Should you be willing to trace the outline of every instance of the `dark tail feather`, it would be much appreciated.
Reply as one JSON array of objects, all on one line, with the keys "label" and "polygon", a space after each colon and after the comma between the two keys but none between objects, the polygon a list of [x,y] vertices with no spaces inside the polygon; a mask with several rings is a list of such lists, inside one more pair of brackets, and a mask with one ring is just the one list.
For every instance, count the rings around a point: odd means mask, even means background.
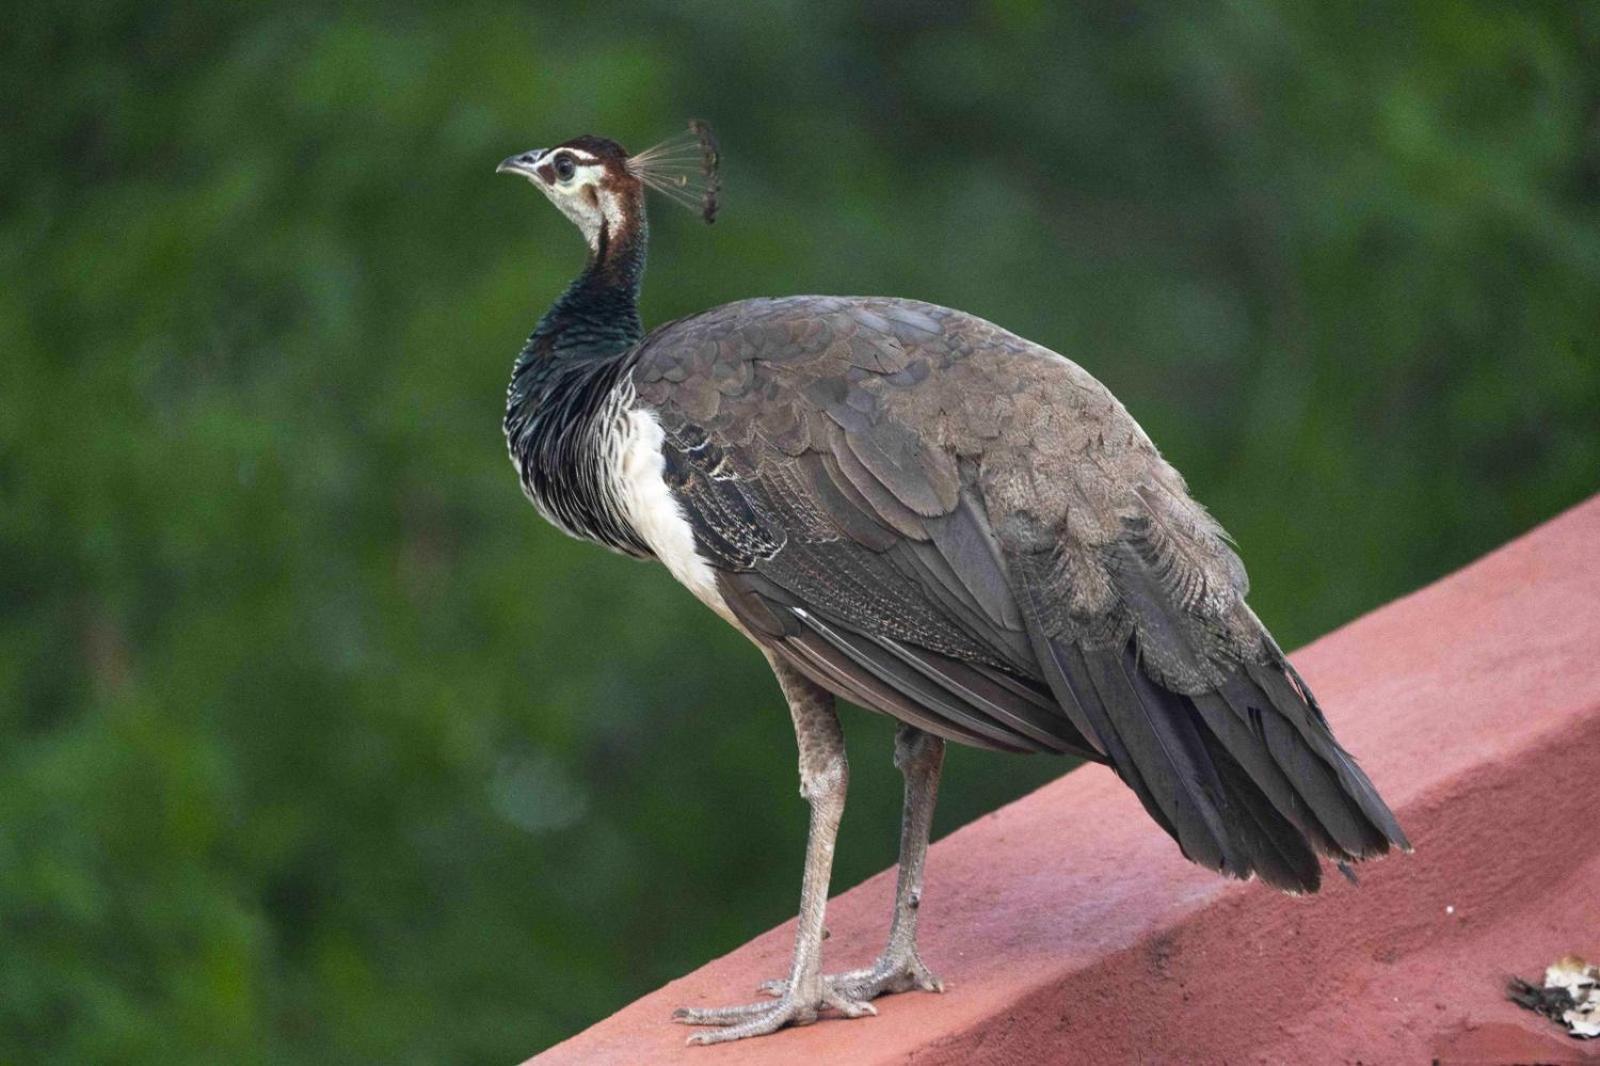
[{"label": "dark tail feather", "polygon": [[1219,693],[1206,693],[1191,697],[1192,701],[1218,745],[1230,754],[1246,776],[1262,794],[1273,810],[1294,829],[1316,854],[1333,855],[1342,852],[1338,844],[1319,820],[1270,752],[1252,724],[1246,706],[1234,707]]},{"label": "dark tail feather", "polygon": [[1291,892],[1313,892],[1321,885],[1319,854],[1343,863],[1379,855],[1393,845],[1408,847],[1397,821],[1352,759],[1337,743],[1302,683],[1268,666],[1243,668],[1215,692],[1189,696],[1168,690],[1151,680],[1140,664],[1132,639],[1121,649],[1087,650],[1033,634],[1046,679],[1073,723],[1101,748],[1150,813],[1192,861],[1237,878],[1257,877]]},{"label": "dark tail feather", "polygon": [[1081,652],[1091,682],[1109,719],[1111,728],[1121,737],[1157,799],[1179,831],[1176,837],[1185,855],[1203,866],[1242,877],[1249,873],[1228,815],[1223,784],[1193,715],[1174,705],[1174,695],[1152,683],[1134,658],[1131,642],[1123,655],[1112,649]]},{"label": "dark tail feather", "polygon": [[1305,834],[1276,808],[1265,792],[1221,744],[1214,741],[1211,752],[1226,788],[1230,809],[1243,816],[1234,820],[1241,849],[1245,852],[1249,869],[1267,883],[1282,890],[1298,893],[1315,892],[1321,884],[1321,869],[1317,855]]},{"label": "dark tail feather", "polygon": [[1179,806],[1170,800],[1164,803],[1157,798],[1145,776],[1149,768],[1140,766],[1129,751],[1120,734],[1113,726],[1094,689],[1088,682],[1081,655],[1075,646],[1050,639],[1030,620],[1028,627],[1045,680],[1073,724],[1104,757],[1118,775],[1135,793],[1152,818],[1184,848],[1184,839],[1168,809]]},{"label": "dark tail feather", "polygon": [[1383,853],[1392,844],[1408,852],[1412,847],[1394,815],[1352,756],[1337,743],[1319,706],[1309,688],[1285,658],[1276,665],[1249,665],[1248,673],[1275,708],[1294,725],[1304,742],[1312,747],[1332,769],[1345,796],[1354,801],[1376,834],[1371,851],[1356,857]]}]

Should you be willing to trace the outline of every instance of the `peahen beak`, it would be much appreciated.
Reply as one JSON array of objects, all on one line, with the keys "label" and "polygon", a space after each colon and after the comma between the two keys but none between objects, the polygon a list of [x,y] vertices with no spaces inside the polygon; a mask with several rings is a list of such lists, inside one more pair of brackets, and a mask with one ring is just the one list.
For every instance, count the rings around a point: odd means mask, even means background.
[{"label": "peahen beak", "polygon": [[533,149],[507,158],[500,162],[496,168],[496,173],[514,173],[530,178],[535,177],[535,168],[538,162],[548,150],[544,149]]}]

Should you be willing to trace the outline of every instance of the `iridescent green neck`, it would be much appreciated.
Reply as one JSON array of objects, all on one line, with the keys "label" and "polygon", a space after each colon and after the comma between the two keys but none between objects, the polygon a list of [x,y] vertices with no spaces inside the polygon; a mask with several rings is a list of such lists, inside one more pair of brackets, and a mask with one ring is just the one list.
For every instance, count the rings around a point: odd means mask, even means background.
[{"label": "iridescent green neck", "polygon": [[644,335],[637,304],[645,266],[648,231],[641,211],[637,221],[628,222],[615,234],[604,224],[584,270],[541,318],[522,353],[518,367],[531,360],[603,357],[616,354],[636,344]]}]

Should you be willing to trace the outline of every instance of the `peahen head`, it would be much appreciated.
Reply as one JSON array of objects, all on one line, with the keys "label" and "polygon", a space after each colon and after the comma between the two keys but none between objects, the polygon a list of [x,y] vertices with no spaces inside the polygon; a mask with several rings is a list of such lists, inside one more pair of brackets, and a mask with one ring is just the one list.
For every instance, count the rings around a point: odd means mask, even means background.
[{"label": "peahen head", "polygon": [[616,141],[585,134],[548,149],[535,149],[504,159],[496,171],[524,176],[578,227],[596,255],[621,235],[641,232],[644,220],[644,187],[654,188],[680,204],[696,208],[709,223],[717,211],[718,151],[710,130],[704,123],[692,122],[688,134],[671,139],[632,156]]}]

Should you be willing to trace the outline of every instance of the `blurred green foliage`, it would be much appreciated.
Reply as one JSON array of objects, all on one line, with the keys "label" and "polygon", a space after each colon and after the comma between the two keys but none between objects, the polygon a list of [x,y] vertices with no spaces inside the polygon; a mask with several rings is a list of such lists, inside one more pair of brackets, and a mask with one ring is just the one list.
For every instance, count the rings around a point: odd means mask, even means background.
[{"label": "blurred green foliage", "polygon": [[[805,823],[787,718],[761,659],[659,571],[560,538],[521,499],[498,432],[504,382],[523,335],[582,260],[580,239],[533,191],[492,171],[505,154],[591,131],[641,147],[697,115],[715,122],[725,148],[725,213],[713,230],[658,205],[644,311],[653,322],[758,293],[851,292],[915,296],[971,310],[1074,357],[1113,387],[1237,537],[1255,578],[1257,610],[1291,646],[1443,573],[1594,491],[1600,469],[1600,9],[1581,3],[940,3],[600,3],[539,12],[511,3],[274,6],[101,0],[13,9],[1,47],[0,265],[0,1060],[8,1062],[511,1062],[792,913]],[[885,721],[851,712],[854,789],[836,870],[841,888],[894,861],[899,795]],[[1063,763],[959,751],[950,757],[940,833],[1061,772]]]}]

